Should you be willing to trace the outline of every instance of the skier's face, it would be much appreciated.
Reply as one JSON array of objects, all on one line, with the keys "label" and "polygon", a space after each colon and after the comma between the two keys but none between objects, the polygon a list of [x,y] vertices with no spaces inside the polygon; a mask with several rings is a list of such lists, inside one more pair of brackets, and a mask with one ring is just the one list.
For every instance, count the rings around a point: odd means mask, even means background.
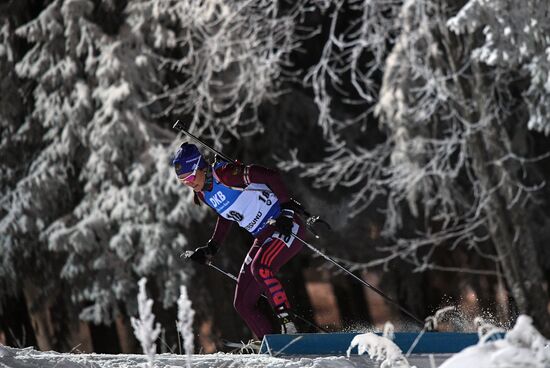
[{"label": "skier's face", "polygon": [[182,183],[191,188],[196,192],[200,192],[203,189],[205,181],[205,170],[198,170],[195,172],[191,172],[183,174],[177,177]]}]

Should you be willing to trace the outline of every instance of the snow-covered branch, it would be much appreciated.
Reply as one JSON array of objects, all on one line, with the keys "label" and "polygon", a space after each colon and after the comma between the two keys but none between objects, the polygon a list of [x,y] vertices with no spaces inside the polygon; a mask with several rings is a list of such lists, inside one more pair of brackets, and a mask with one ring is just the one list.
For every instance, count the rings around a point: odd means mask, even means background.
[{"label": "snow-covered branch", "polygon": [[[417,271],[446,268],[432,262],[431,256],[436,248],[443,247],[453,250],[460,246],[494,262],[502,261],[487,245],[495,209],[494,199],[502,195],[507,199],[507,210],[524,208],[537,200],[536,195],[546,182],[530,180],[531,164],[547,156],[527,157],[504,129],[518,112],[508,106],[518,102],[507,92],[516,77],[511,65],[525,65],[520,74],[527,78],[535,66],[515,51],[513,56],[508,42],[527,42],[525,33],[532,29],[537,40],[523,51],[531,55],[541,55],[545,42],[540,36],[544,27],[536,10],[537,0],[515,13],[509,1],[484,2],[471,1],[462,9],[452,2],[425,0],[399,4],[371,2],[359,6],[361,14],[350,28],[337,27],[339,15],[353,2],[339,2],[334,5],[330,28],[320,61],[310,70],[307,81],[311,82],[319,112],[319,123],[328,137],[327,156],[320,162],[301,163],[296,152],[280,168],[289,169],[298,168],[302,176],[312,178],[314,185],[334,190],[341,186],[354,188],[349,213],[352,217],[361,213],[378,199],[383,199],[385,220],[382,234],[390,245],[378,248],[383,253],[377,260],[361,264],[349,262],[352,267],[361,268],[387,264],[398,259],[411,263]],[[363,101],[365,108],[358,114],[373,110],[384,128],[385,140],[379,144],[364,146],[349,141],[339,132],[353,125],[346,124],[338,117],[345,116],[334,108],[334,100],[342,99],[343,92],[349,102],[351,94]],[[388,16],[368,21],[370,38],[353,38],[365,31],[365,14],[375,14],[381,5]],[[485,29],[486,44],[482,53],[472,33],[489,19],[491,24]],[[367,79],[358,84],[358,76],[371,74],[377,68],[384,69],[384,78],[380,86]],[[415,229],[417,236],[403,236],[404,218],[416,218]],[[376,54],[372,63],[356,63],[357,54]],[[484,56],[489,50],[496,55],[509,55],[496,64]],[[394,47],[388,50],[375,42],[382,35]],[[493,274],[493,271],[462,269],[466,272]],[[367,70],[347,69],[351,66],[366,65]],[[544,79],[546,75],[539,64],[539,77]],[[349,76],[353,88],[343,86]],[[379,100],[373,109],[367,104],[372,100]],[[520,17],[528,13],[535,18],[530,20]],[[492,139],[486,132],[497,131]],[[519,39],[505,41],[506,36]],[[497,40],[496,32],[504,36]],[[481,62],[499,67],[487,67]],[[478,147],[487,148],[485,154]],[[360,120],[353,123],[361,127]]]},{"label": "snow-covered branch", "polygon": [[159,114],[171,113],[190,119],[192,131],[204,138],[211,138],[218,148],[222,145],[227,133],[235,136],[252,134],[261,130],[257,115],[261,103],[276,98],[281,91],[281,84],[285,78],[285,69],[290,53],[299,47],[299,38],[295,28],[300,18],[307,10],[302,0],[288,7],[274,1],[243,1],[231,2],[220,0],[204,2],[188,1],[162,1],[142,0],[129,4],[130,21],[135,30],[140,32],[149,45],[148,54],[153,62],[159,64],[162,69],[176,74],[176,78],[159,91],[151,91],[150,106],[156,105]]},{"label": "snow-covered branch", "polygon": [[149,367],[152,368],[154,363],[154,359],[156,354],[156,341],[161,331],[161,327],[159,323],[154,323],[155,317],[152,312],[153,300],[147,298],[146,287],[147,278],[142,278],[139,282],[138,304],[139,310],[139,319],[132,317],[131,321],[135,336],[141,344],[144,354],[147,355]]},{"label": "snow-covered branch", "polygon": [[180,296],[177,303],[178,305],[178,318],[177,325],[179,333],[184,342],[184,347],[187,358],[187,367],[191,368],[191,356],[194,352],[194,344],[193,323],[195,312],[192,307],[191,301],[188,296],[187,289],[185,286],[180,286]]}]

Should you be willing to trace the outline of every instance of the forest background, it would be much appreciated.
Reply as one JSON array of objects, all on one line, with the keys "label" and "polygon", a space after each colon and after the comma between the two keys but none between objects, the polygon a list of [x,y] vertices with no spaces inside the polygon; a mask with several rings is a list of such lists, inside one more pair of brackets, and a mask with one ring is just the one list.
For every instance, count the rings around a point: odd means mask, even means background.
[{"label": "forest background", "polygon": [[[547,1],[477,0],[204,1],[146,0],[11,0],[0,3],[0,255],[0,335],[4,344],[62,351],[139,352],[128,319],[137,314],[137,280],[147,276],[149,292],[155,299],[155,313],[163,325],[163,348],[177,347],[176,306],[180,284],[188,287],[196,313],[195,326],[203,351],[214,351],[224,340],[247,340],[251,335],[232,308],[233,284],[212,271],[180,259],[181,252],[203,245],[211,234],[215,217],[203,207],[194,206],[191,193],[177,181],[169,160],[183,139],[171,128],[176,118],[190,124],[193,133],[240,161],[280,168],[295,198],[333,225],[316,244],[362,277],[374,282],[395,300],[422,318],[447,305],[463,306],[509,326],[520,311],[533,317],[538,330],[550,337],[548,311],[550,256],[546,243],[550,237],[549,169],[550,97],[550,6]],[[283,281],[301,314],[337,329],[378,324],[383,316],[409,329],[406,319],[390,304],[375,309],[365,291],[306,251],[284,268]],[[252,239],[235,228],[215,262],[235,274]]]}]

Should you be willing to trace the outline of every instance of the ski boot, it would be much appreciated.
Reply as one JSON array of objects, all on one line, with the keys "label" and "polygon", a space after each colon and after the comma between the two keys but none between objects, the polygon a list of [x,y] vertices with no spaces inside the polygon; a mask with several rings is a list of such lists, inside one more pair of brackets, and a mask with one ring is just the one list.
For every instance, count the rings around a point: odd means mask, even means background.
[{"label": "ski boot", "polygon": [[288,312],[285,311],[281,311],[277,316],[279,320],[281,327],[281,334],[295,334],[298,332],[297,329]]}]

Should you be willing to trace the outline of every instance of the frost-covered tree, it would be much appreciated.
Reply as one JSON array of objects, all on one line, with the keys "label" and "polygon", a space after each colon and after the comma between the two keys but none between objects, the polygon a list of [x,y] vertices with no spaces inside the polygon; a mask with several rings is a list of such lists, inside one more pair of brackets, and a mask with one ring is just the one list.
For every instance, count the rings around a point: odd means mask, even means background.
[{"label": "frost-covered tree", "polygon": [[[106,32],[107,24],[98,15],[102,11],[116,13],[117,7],[84,0],[57,1],[49,2],[37,17],[16,30],[18,36],[26,39],[32,46],[15,66],[18,77],[27,81],[31,87],[32,97],[28,102],[32,109],[20,131],[20,135],[33,133],[33,151],[19,163],[21,175],[10,182],[3,198],[2,227],[2,245],[13,258],[4,258],[6,270],[15,269],[14,279],[24,279],[29,267],[42,271],[35,283],[46,292],[58,284],[57,273],[70,286],[67,290],[77,306],[87,305],[80,317],[97,323],[110,321],[124,304],[130,313],[136,310],[134,284],[139,276],[152,275],[165,307],[175,304],[180,286],[187,279],[189,270],[185,270],[178,261],[179,251],[188,241],[179,230],[203,215],[203,211],[195,209],[188,192],[183,190],[171,172],[170,159],[175,135],[155,123],[145,105],[152,84],[158,83],[156,66],[145,53],[142,40],[127,23],[118,24],[114,36]],[[23,268],[15,268],[23,256],[29,259]]]},{"label": "frost-covered tree", "polygon": [[529,82],[522,92],[522,99],[528,108],[529,116],[527,123],[528,128],[550,135],[550,112],[548,108],[550,95],[550,41],[548,37],[550,30],[550,25],[548,21],[550,6],[547,1],[535,0],[530,0],[523,3],[519,7],[515,2],[508,0],[488,1],[478,0],[472,0],[467,2],[457,15],[448,21],[448,27],[457,34],[472,35],[478,32],[483,32],[481,41],[475,44],[471,55],[473,59],[500,70],[504,73],[517,73],[518,77],[526,78]]},{"label": "frost-covered tree", "polygon": [[[51,322],[40,319],[41,312],[51,306],[62,258],[48,253],[41,236],[46,227],[57,217],[66,213],[76,194],[70,187],[70,178],[75,176],[70,167],[72,159],[67,157],[66,150],[55,145],[62,140],[73,142],[69,133],[62,136],[60,124],[56,124],[48,105],[56,103],[66,91],[60,90],[57,95],[50,89],[59,70],[54,68],[49,73],[45,73],[51,65],[50,59],[45,58],[33,68],[25,69],[20,63],[20,48],[15,46],[16,37],[21,33],[15,28],[24,16],[12,14],[10,8],[2,19],[3,48],[2,65],[6,73],[2,73],[2,162],[2,218],[0,227],[2,255],[2,281],[7,287],[2,290],[23,292],[34,324],[37,328],[37,339],[40,346],[47,349],[58,345],[54,340]],[[44,79],[44,85],[34,90],[33,97],[42,102],[40,108],[34,109],[27,107],[29,86],[23,82],[30,74]],[[57,30],[52,23],[50,38],[34,31],[30,37],[44,39],[44,53],[58,45],[54,36]],[[29,59],[40,59],[41,51],[38,47],[28,50]]]},{"label": "frost-covered tree", "polygon": [[[548,134],[548,3],[528,0],[519,8],[510,0],[454,2],[439,0],[388,2],[384,0],[294,1],[212,1],[140,0],[125,2],[78,0],[55,0],[33,3],[36,11],[19,18],[0,11],[1,128],[0,137],[1,172],[0,247],[2,258],[0,299],[21,289],[23,280],[47,294],[52,290],[71,298],[85,320],[108,322],[122,310],[135,314],[136,280],[147,275],[152,290],[166,308],[175,304],[180,287],[192,273],[191,267],[181,265],[177,258],[183,247],[193,247],[209,228],[189,230],[193,221],[205,218],[204,209],[192,205],[192,195],[178,183],[170,167],[170,155],[179,143],[170,128],[175,118],[191,123],[191,130],[219,147],[240,137],[238,149],[264,156],[288,149],[287,131],[308,132],[310,115],[317,114],[317,124],[325,143],[299,137],[285,169],[299,168],[316,186],[338,191],[331,201],[345,203],[349,195],[349,223],[362,224],[366,212],[384,211],[382,256],[365,266],[405,262],[415,271],[443,269],[434,256],[442,249],[467,251],[489,263],[498,264],[498,270],[459,269],[474,273],[504,273],[517,304],[541,324],[544,304],[540,270],[527,265],[536,264],[531,219],[542,175],[536,176],[536,159],[525,143],[531,129]],[[329,152],[321,162],[304,162],[304,155],[316,157],[325,146]],[[248,136],[269,129],[269,137]],[[36,270],[38,276],[27,280],[28,269]],[[341,218],[341,229],[354,227]],[[365,252],[362,243],[349,248]]]},{"label": "frost-covered tree", "polygon": [[[465,3],[413,0],[392,6],[400,7],[399,16],[392,19],[390,25],[372,33],[368,40],[344,43],[345,39],[357,35],[341,27],[332,27],[329,34],[332,45],[313,69],[315,73],[322,72],[314,89],[319,102],[320,125],[332,127],[332,154],[321,163],[303,164],[297,158],[282,167],[304,169],[303,175],[313,177],[315,184],[333,189],[339,186],[357,187],[350,213],[355,216],[373,204],[374,199],[384,198],[385,220],[383,234],[391,245],[379,249],[384,255],[368,266],[404,261],[414,265],[416,271],[442,269],[433,256],[442,246],[450,250],[463,247],[495,263],[495,270],[501,266],[511,292],[521,311],[533,315],[543,331],[550,332],[546,309],[548,299],[542,287],[542,274],[538,264],[531,220],[535,214],[537,192],[544,184],[534,165],[537,159],[529,150],[526,141],[529,129],[546,130],[548,58],[548,4],[540,1],[525,2],[520,8],[509,1],[472,1]],[[396,35],[393,46],[379,66],[384,72],[382,84],[373,94],[378,100],[373,109],[387,138],[381,142],[369,145],[346,137],[346,123],[354,133],[366,120],[360,115],[346,117],[335,108],[331,96],[342,98],[342,90],[366,105],[373,98],[361,93],[350,69],[333,67],[357,50],[367,61],[373,58],[367,51],[379,49],[373,39],[391,40],[386,33]],[[359,14],[371,14],[377,2],[360,7]],[[350,29],[362,29],[363,19],[357,18]],[[463,270],[482,273],[487,270]],[[367,84],[366,72],[362,80]]]},{"label": "frost-covered tree", "polygon": [[[540,257],[535,246],[535,228],[536,207],[543,203],[539,190],[545,183],[540,177],[534,175],[530,163],[541,158],[532,156],[525,139],[527,128],[550,134],[550,117],[548,107],[550,100],[550,26],[549,22],[550,6],[547,1],[528,1],[518,8],[514,2],[503,0],[494,2],[480,1],[469,1],[448,24],[449,28],[466,39],[476,39],[470,55],[475,68],[474,96],[478,105],[476,118],[484,122],[484,128],[468,142],[468,149],[472,152],[474,172],[479,179],[476,187],[481,189],[482,199],[476,210],[486,216],[487,232],[491,237],[510,290],[521,312],[531,315],[542,332],[550,335],[550,322],[548,318],[548,294],[544,292]],[[484,34],[481,41],[473,37],[480,31]],[[515,88],[519,89],[519,97],[509,92]],[[470,12],[477,8],[475,15]]]},{"label": "frost-covered tree", "polygon": [[[21,113],[19,119],[3,120],[14,133],[8,138],[30,145],[31,150],[13,149],[14,167],[3,184],[2,225],[5,270],[16,270],[9,276],[18,281],[28,268],[41,271],[32,283],[47,294],[48,290],[66,291],[77,307],[85,306],[80,318],[97,322],[110,322],[123,305],[131,313],[136,310],[134,280],[147,274],[166,308],[176,301],[180,284],[187,280],[190,270],[182,268],[178,255],[189,239],[181,232],[193,220],[202,220],[204,210],[191,205],[191,196],[177,181],[170,168],[170,155],[176,147],[175,135],[168,130],[172,123],[158,124],[157,119],[175,115],[193,122],[193,130],[206,137],[218,138],[227,131],[235,135],[259,130],[256,111],[261,102],[277,96],[279,80],[290,52],[299,45],[292,31],[297,17],[306,11],[302,5],[248,2],[136,1],[123,8],[118,3],[81,0],[54,0],[35,5],[40,11],[35,18],[18,27],[15,34],[29,44],[20,57],[1,65],[16,70],[5,74],[4,80],[19,78],[27,84],[26,116]],[[3,56],[10,53],[8,38],[14,36],[3,27]],[[58,273],[69,288],[59,287]]]},{"label": "frost-covered tree", "polygon": [[218,0],[201,2],[193,1],[175,1],[139,0],[128,5],[130,23],[135,31],[139,32],[150,48],[147,53],[163,72],[171,73],[172,78],[166,80],[161,90],[151,91],[151,103],[155,103],[159,114],[171,113],[190,123],[190,129],[203,138],[210,139],[218,147],[230,136],[248,135],[263,130],[258,120],[258,109],[261,104],[274,99],[279,95],[284,81],[292,78],[288,66],[290,53],[300,46],[300,39],[295,29],[301,16],[308,12],[304,1],[291,2],[255,1],[232,1]]},{"label": "frost-covered tree", "polygon": [[[23,145],[27,149],[32,146],[33,140],[29,130],[22,127],[24,110],[23,97],[19,88],[20,82],[16,75],[15,68],[16,57],[14,47],[14,25],[3,15],[0,19],[0,89],[2,93],[0,97],[0,154],[2,161],[0,168],[0,189],[1,197],[0,208],[2,219],[0,225],[2,229],[8,224],[5,216],[9,209],[9,204],[5,196],[15,184],[19,177],[23,176],[24,168],[23,162],[29,159],[28,155],[22,158],[19,154],[19,147]],[[14,252],[16,245],[7,241],[2,243],[2,265],[0,269],[1,295],[0,300],[9,295],[15,295],[18,289],[17,278],[15,274],[15,265]],[[0,311],[2,304],[0,302]]]}]

